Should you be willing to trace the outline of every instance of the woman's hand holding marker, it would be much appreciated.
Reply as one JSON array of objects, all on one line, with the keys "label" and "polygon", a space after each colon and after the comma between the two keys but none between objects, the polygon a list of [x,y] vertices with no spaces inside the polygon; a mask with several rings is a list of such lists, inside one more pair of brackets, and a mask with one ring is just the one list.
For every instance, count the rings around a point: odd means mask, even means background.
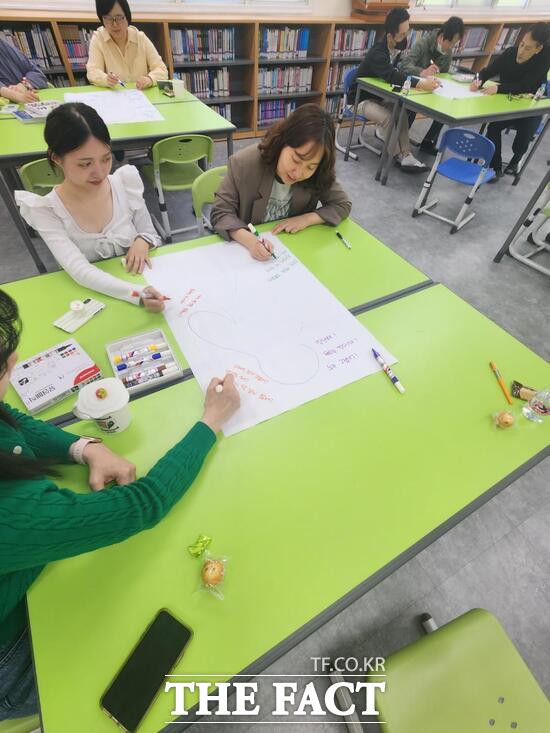
[{"label": "woman's hand holding marker", "polygon": [[211,380],[206,393],[204,412],[201,420],[207,425],[216,433],[220,430],[222,426],[236,411],[240,405],[240,396],[235,384],[234,375],[228,372],[223,379],[215,378]]},{"label": "woman's hand holding marker", "polygon": [[140,296],[140,303],[147,311],[156,313],[164,311],[165,305],[165,301],[170,299],[170,298],[161,294],[161,293],[151,286],[148,286],[142,290],[140,295],[139,291],[132,291],[131,295],[135,297]]}]

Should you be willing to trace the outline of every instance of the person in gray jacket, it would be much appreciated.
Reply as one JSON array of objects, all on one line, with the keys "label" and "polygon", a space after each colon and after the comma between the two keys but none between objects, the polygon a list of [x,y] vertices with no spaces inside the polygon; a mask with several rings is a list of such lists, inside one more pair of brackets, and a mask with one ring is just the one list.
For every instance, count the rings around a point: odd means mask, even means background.
[{"label": "person in gray jacket", "polygon": [[[438,73],[445,73],[449,71],[452,58],[452,50],[460,41],[464,34],[464,24],[462,18],[453,15],[440,28],[424,34],[411,49],[410,53],[404,56],[400,64],[400,70],[408,75],[426,78]],[[420,144],[420,149],[432,155],[438,154],[436,144],[443,125],[439,122],[434,121]],[[409,128],[412,124],[416,115],[415,111],[409,111]]]}]

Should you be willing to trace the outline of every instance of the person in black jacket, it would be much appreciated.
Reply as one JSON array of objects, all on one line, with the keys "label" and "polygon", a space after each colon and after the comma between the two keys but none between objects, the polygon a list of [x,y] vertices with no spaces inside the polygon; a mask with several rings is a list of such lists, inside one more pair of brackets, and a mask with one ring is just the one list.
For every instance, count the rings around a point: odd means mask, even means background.
[{"label": "person in black jacket", "polygon": [[[407,46],[407,36],[409,29],[409,14],[406,9],[399,7],[391,10],[386,16],[384,37],[368,51],[357,71],[357,77],[376,77],[396,86],[402,86],[408,75],[403,73],[397,68],[401,58],[401,53]],[[390,126],[393,104],[389,102],[383,102],[378,98],[368,95],[358,106],[358,113],[377,123],[376,136],[385,141],[386,135],[391,134]],[[401,128],[396,149],[388,151],[395,156],[396,163],[403,171],[418,173],[425,172],[430,169],[411,155],[408,128],[408,123],[405,117]],[[435,78],[412,78],[410,86],[427,91],[432,91],[440,84]]]},{"label": "person in black jacket", "polygon": [[[489,79],[499,76],[500,84],[481,88],[484,94],[502,93],[511,95],[528,93],[535,94],[539,87],[546,82],[550,64],[550,24],[539,22],[530,27],[517,47],[508,48],[479,73],[479,80],[472,82],[470,89],[477,90]],[[496,145],[491,165],[497,175],[494,181],[503,176],[501,152],[501,132],[507,128],[512,128],[517,131],[512,146],[513,156],[503,172],[512,175],[517,175],[518,165],[526,151],[535,132],[541,121],[541,116],[491,122],[485,135]]]}]

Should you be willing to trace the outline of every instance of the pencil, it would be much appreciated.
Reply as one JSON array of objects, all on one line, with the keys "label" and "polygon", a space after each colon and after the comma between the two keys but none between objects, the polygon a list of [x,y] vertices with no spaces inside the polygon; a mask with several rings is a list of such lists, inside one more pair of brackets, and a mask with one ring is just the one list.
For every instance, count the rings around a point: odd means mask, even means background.
[{"label": "pencil", "polygon": [[499,384],[503,392],[508,403],[512,406],[513,402],[507,387],[495,363],[492,360],[489,364],[496,377]]}]

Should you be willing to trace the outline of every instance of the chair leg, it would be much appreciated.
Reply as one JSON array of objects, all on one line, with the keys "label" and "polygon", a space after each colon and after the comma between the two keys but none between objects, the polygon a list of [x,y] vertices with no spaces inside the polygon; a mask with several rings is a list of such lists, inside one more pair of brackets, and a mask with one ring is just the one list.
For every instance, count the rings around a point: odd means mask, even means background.
[{"label": "chair leg", "polygon": [[155,168],[154,173],[155,187],[162,221],[162,225],[156,218],[155,222],[160,231],[162,236],[166,243],[171,243],[171,229],[165,200],[160,177],[160,172]]},{"label": "chair leg", "polygon": [[468,211],[472,201],[487,172],[487,168],[482,168],[472,188],[466,198],[464,203],[459,212],[451,228],[451,234],[455,233],[476,216],[474,211],[467,216],[465,216],[467,211]]},{"label": "chair leg", "polygon": [[437,169],[441,161],[443,153],[440,151],[437,155],[433,165],[426,180],[425,180],[418,198],[412,213],[413,218],[414,218],[427,209],[432,207],[438,202],[435,201],[427,205],[427,201],[434,181],[437,174]]}]

